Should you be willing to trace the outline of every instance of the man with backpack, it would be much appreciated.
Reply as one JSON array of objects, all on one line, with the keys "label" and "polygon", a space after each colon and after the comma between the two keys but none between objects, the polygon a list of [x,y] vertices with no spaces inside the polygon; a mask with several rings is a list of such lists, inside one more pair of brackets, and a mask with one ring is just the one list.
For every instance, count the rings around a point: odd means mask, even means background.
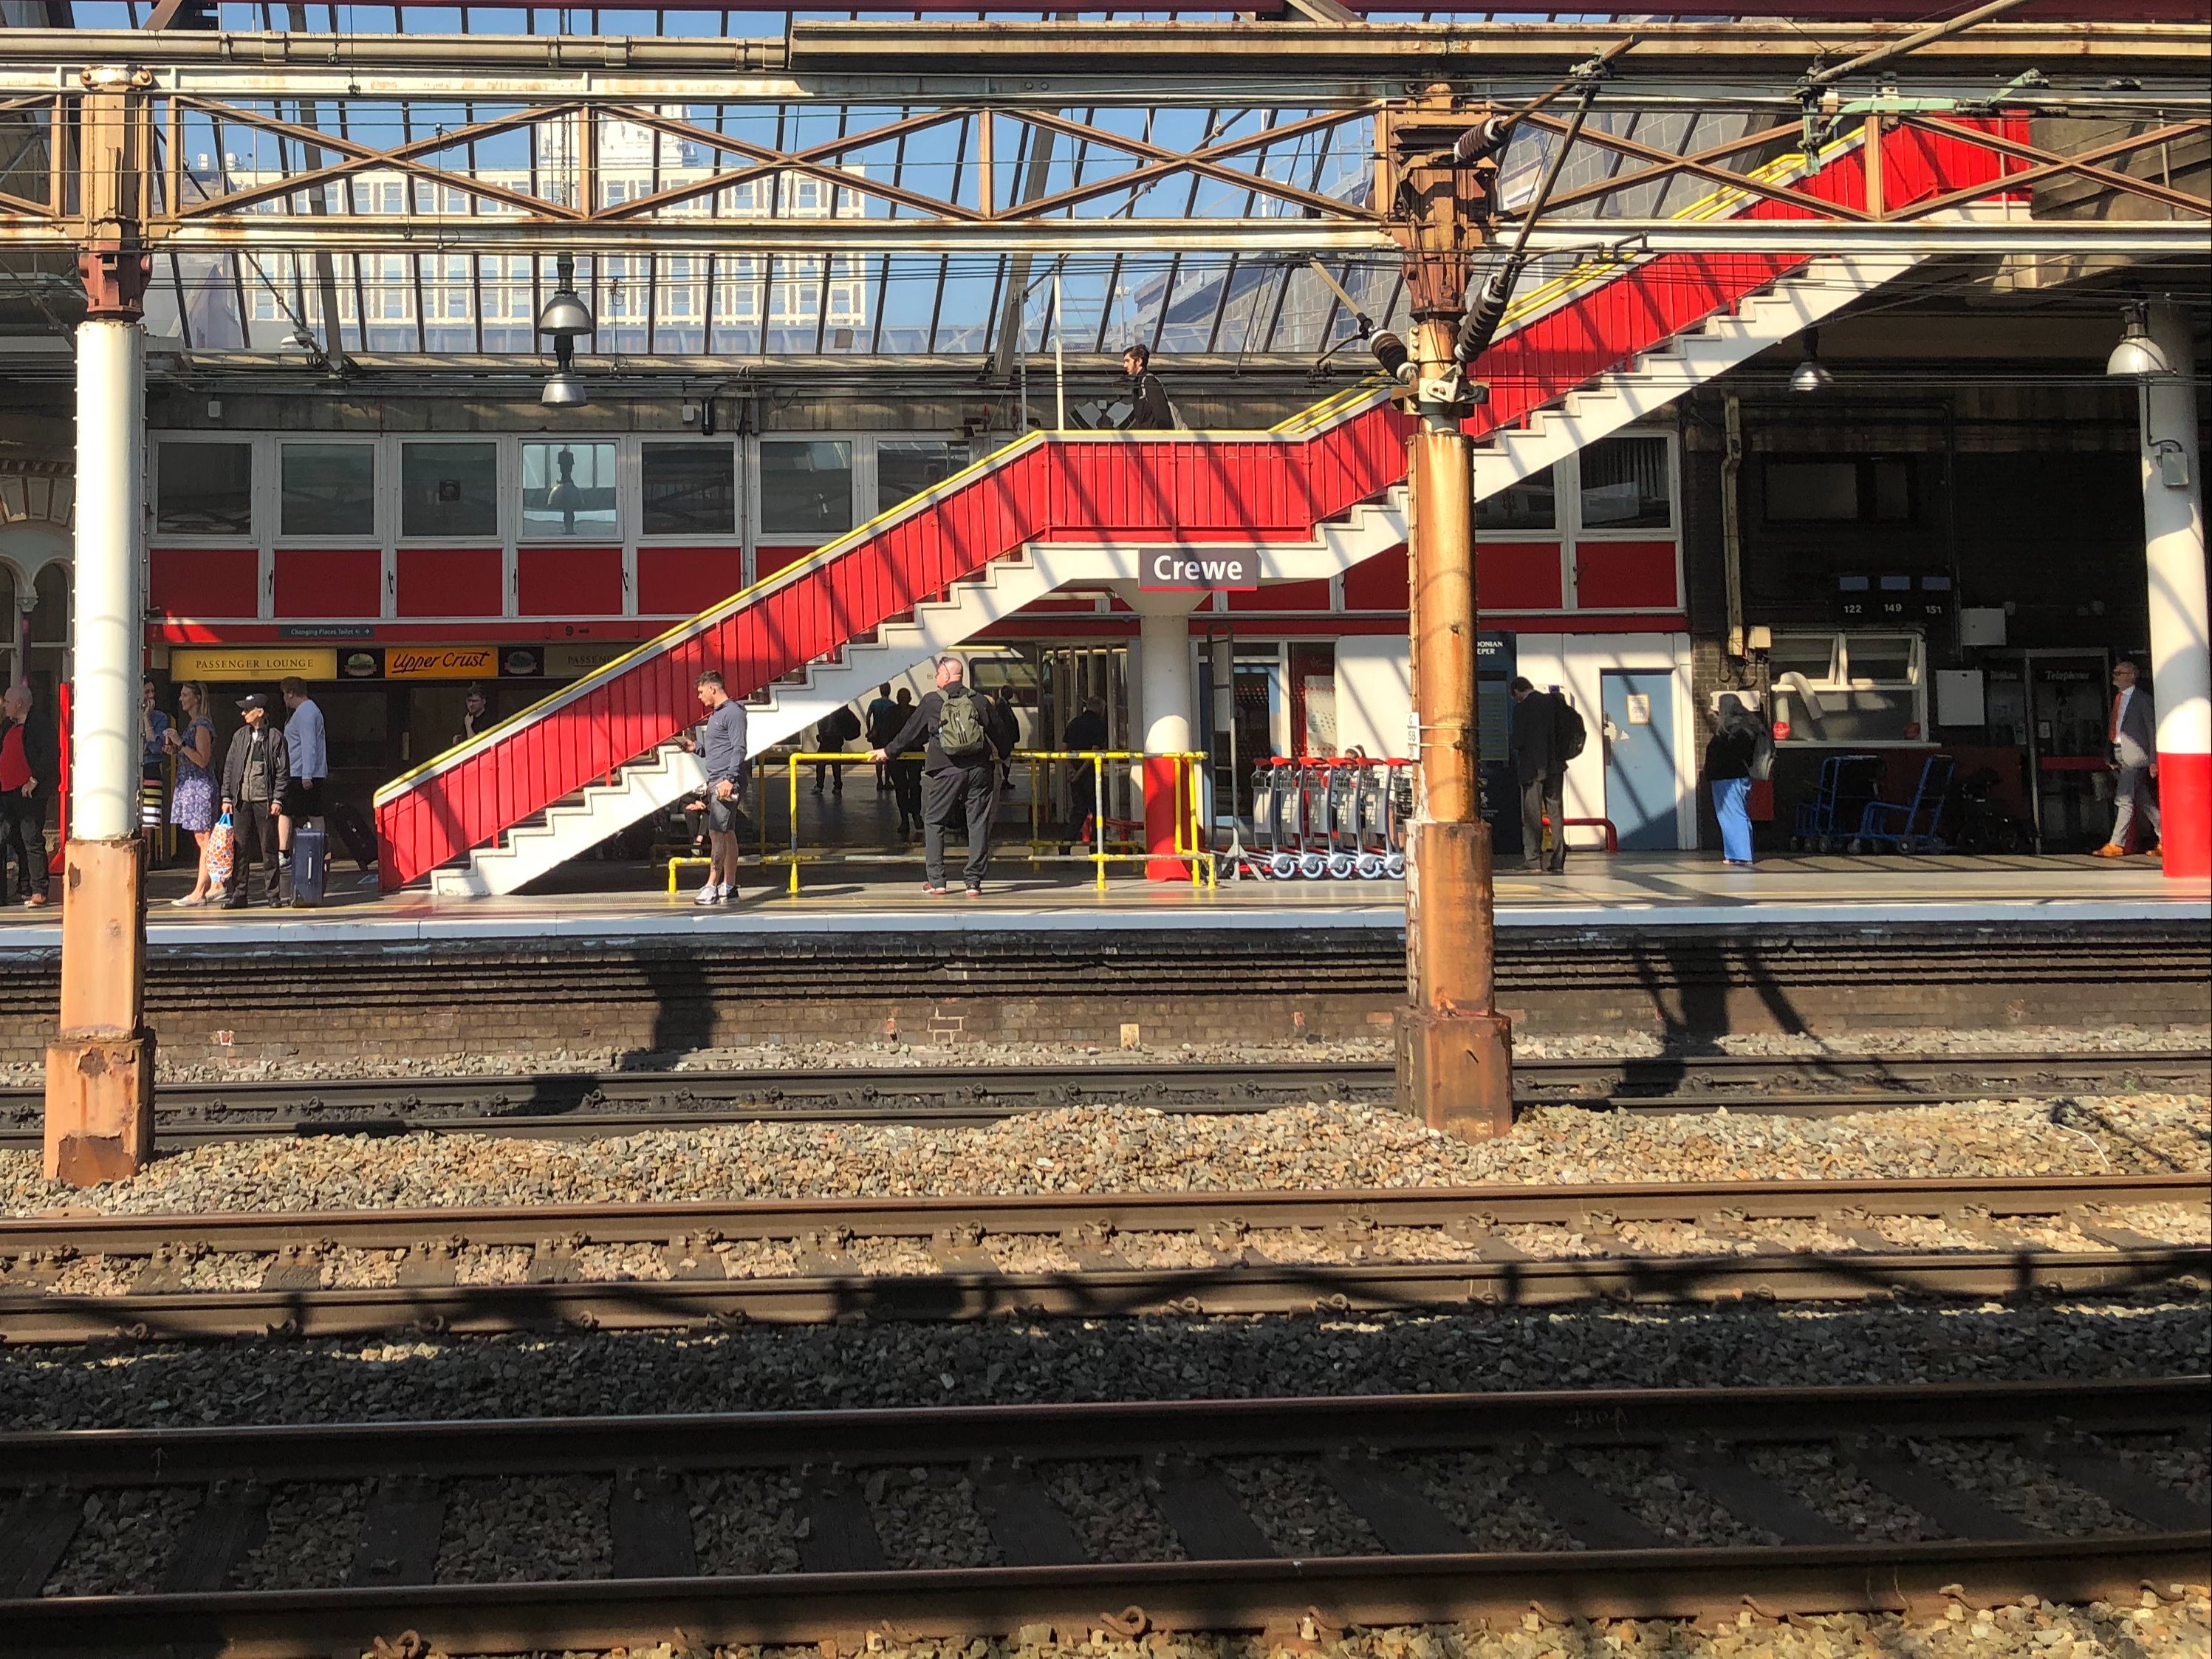
[{"label": "man with backpack", "polygon": [[[1521,809],[1526,868],[1563,873],[1565,853],[1564,829],[1564,785],[1568,762],[1582,752],[1587,736],[1583,719],[1559,690],[1538,691],[1527,678],[1516,678],[1509,687],[1513,706],[1510,741],[1522,794]],[[1551,828],[1552,843],[1547,860],[1543,842],[1547,818]]]},{"label": "man with backpack", "polygon": [[966,897],[979,898],[991,850],[990,832],[998,802],[1000,763],[1012,750],[1012,718],[987,695],[965,686],[963,659],[949,654],[938,661],[935,690],[925,696],[902,729],[871,752],[870,759],[883,763],[925,738],[922,814],[925,845],[925,893],[945,896],[945,830],[957,817],[964,818],[969,848],[963,872]]},{"label": "man with backpack", "polygon": [[1124,371],[1129,383],[1129,410],[1121,423],[1121,430],[1175,430],[1179,425],[1159,377],[1150,369],[1150,349],[1140,343],[1129,345],[1123,356]]}]

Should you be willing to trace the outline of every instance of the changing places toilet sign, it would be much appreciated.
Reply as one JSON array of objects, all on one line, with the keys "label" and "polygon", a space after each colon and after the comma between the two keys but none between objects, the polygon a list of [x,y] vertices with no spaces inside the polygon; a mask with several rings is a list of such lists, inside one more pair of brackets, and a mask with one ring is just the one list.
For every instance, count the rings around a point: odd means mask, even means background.
[{"label": "changing places toilet sign", "polygon": [[1255,548],[1184,547],[1146,550],[1141,556],[1140,590],[1153,592],[1203,592],[1256,589],[1260,580],[1260,555]]}]

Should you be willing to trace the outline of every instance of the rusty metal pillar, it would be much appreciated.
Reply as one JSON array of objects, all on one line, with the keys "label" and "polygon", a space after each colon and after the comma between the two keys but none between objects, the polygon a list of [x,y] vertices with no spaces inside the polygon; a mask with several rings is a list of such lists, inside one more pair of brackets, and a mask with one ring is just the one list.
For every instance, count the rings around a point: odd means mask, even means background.
[{"label": "rusty metal pillar", "polygon": [[151,267],[141,239],[151,137],[141,79],[132,71],[87,70],[78,159],[85,237],[79,263],[88,307],[76,333],[77,455],[71,789],[63,892],[63,952],[58,1033],[46,1052],[44,1164],[47,1177],[87,1186],[135,1174],[152,1154],[155,1036],[143,1023],[144,906],[137,807],[137,695],[143,658],[144,360],[143,301]]},{"label": "rusty metal pillar", "polygon": [[1472,1140],[1503,1134],[1511,1127],[1510,1022],[1495,1010],[1492,855],[1489,828],[1481,817],[1476,703],[1476,604],[1470,450],[1461,423],[1479,398],[1457,362],[1458,324],[1465,313],[1469,258],[1482,240],[1479,211],[1489,198],[1496,164],[1479,138],[1489,112],[1466,109],[1439,90],[1389,113],[1382,124],[1382,194],[1405,252],[1409,296],[1416,322],[1401,402],[1419,422],[1408,442],[1412,675],[1419,734],[1416,811],[1409,837],[1406,893],[1409,1005],[1399,1023],[1400,1099],[1431,1127]]}]

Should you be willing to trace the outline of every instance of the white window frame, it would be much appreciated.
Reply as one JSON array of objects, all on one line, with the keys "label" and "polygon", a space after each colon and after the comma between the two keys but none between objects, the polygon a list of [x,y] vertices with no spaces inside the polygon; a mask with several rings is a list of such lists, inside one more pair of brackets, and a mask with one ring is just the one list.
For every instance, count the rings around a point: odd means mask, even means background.
[{"label": "white window frame", "polygon": [[[149,538],[165,546],[235,548],[246,544],[265,546],[268,538],[264,528],[271,522],[275,501],[267,434],[215,430],[155,431],[150,434],[147,449],[147,524]],[[160,528],[161,457],[170,446],[217,445],[247,447],[250,454],[249,526],[244,532],[181,532]]]},{"label": "white window frame", "polygon": [[[393,451],[390,465],[392,495],[391,544],[396,549],[451,547],[477,548],[502,545],[512,554],[519,518],[519,464],[514,435],[459,431],[447,433],[416,433],[391,436]],[[495,523],[494,532],[472,534],[408,535],[405,532],[403,500],[404,448],[409,445],[489,443],[495,448]]]},{"label": "white window frame", "polygon": [[1682,495],[1684,482],[1679,434],[1674,428],[1630,427],[1607,437],[1656,440],[1666,444],[1669,489],[1668,526],[1613,529],[1585,527],[1582,515],[1582,450],[1571,452],[1553,465],[1556,523],[1552,530],[1477,530],[1477,543],[1486,545],[1549,546],[1557,549],[1561,605],[1557,609],[1510,609],[1485,605],[1485,614],[1504,617],[1549,617],[1577,616],[1641,616],[1653,613],[1650,606],[1589,606],[1579,603],[1576,550],[1578,545],[1672,541],[1674,551],[1674,600],[1664,614],[1680,614],[1686,606]]},{"label": "white window frame", "polygon": [[974,435],[957,431],[947,432],[916,430],[871,434],[864,443],[866,453],[865,489],[860,493],[858,504],[870,509],[855,524],[866,523],[891,508],[878,505],[880,487],[879,450],[884,445],[935,443],[966,446],[969,458],[959,471],[978,459],[978,441]]},{"label": "white window frame", "polygon": [[1576,549],[1582,544],[1599,544],[1641,543],[1670,539],[1674,549],[1674,600],[1668,613],[1680,613],[1686,605],[1682,527],[1682,472],[1679,434],[1672,428],[1647,428],[1631,426],[1595,441],[1614,439],[1657,440],[1665,445],[1668,482],[1668,517],[1667,526],[1591,529],[1583,523],[1582,461],[1586,450],[1578,450],[1571,457],[1572,483],[1561,504],[1561,593],[1569,613],[1606,616],[1651,614],[1650,606],[1586,606],[1580,603]]},{"label": "white window frame", "polygon": [[[1777,683],[1771,687],[1774,720],[1789,724],[1790,736],[1776,739],[1780,746],[1802,750],[1923,750],[1938,746],[1930,732],[1928,704],[1929,679],[1925,634],[1920,630],[1903,628],[1852,629],[1785,629],[1780,639],[1827,638],[1831,642],[1830,677],[1819,681],[1805,678],[1803,690]],[[1913,720],[1922,735],[1916,738],[1826,739],[1802,731],[1803,722],[1791,717],[1805,691],[1816,696],[1847,696],[1853,692],[1893,692],[1908,690],[1913,705]],[[1849,645],[1853,638],[1907,641],[1910,652],[1908,678],[1903,681],[1875,679],[1853,673]]]},{"label": "white window frame", "polygon": [[[747,472],[744,443],[732,434],[704,435],[694,429],[674,429],[628,434],[623,486],[625,511],[622,518],[626,538],[634,545],[690,546],[726,540],[735,549],[742,546],[746,512]],[[646,532],[643,527],[642,451],[648,445],[720,448],[730,457],[733,480],[732,526],[727,532]]]},{"label": "white window frame", "polygon": [[[389,540],[389,515],[396,505],[396,493],[386,495],[386,474],[396,462],[387,462],[380,439],[374,435],[335,432],[326,433],[302,432],[273,434],[268,439],[270,477],[270,543],[283,549],[361,548],[373,544],[381,549]],[[290,443],[362,448],[372,452],[371,530],[359,534],[285,534],[282,523],[282,466],[283,448]]]},{"label": "white window frame", "polygon": [[[872,434],[848,431],[769,431],[758,434],[748,440],[744,497],[748,506],[747,517],[754,532],[748,544],[748,553],[757,553],[760,548],[816,547],[825,545],[877,515],[860,509],[872,499],[875,471]],[[851,446],[851,514],[848,526],[817,538],[790,531],[769,532],[761,528],[764,519],[763,483],[761,447],[768,444],[798,442],[843,442]]]}]

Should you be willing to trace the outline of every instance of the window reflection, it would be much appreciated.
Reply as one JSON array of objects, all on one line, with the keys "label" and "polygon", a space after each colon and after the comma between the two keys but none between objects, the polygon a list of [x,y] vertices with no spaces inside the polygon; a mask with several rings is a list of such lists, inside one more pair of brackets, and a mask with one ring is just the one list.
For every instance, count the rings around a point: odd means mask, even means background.
[{"label": "window reflection", "polygon": [[521,495],[523,537],[539,535],[574,536],[582,534],[612,536],[617,526],[616,443],[566,441],[552,443],[526,443],[522,446]]}]

